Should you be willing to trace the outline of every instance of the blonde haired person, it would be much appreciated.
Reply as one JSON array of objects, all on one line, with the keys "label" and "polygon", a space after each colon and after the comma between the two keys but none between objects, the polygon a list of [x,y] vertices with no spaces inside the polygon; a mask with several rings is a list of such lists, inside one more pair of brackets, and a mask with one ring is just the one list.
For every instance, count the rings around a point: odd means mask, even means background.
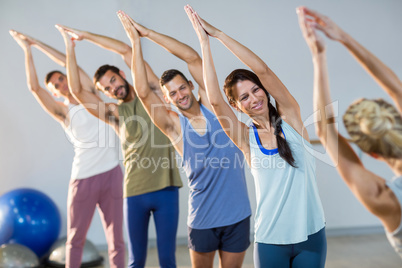
[{"label": "blonde haired person", "polygon": [[[301,29],[312,54],[314,69],[314,109],[319,112],[316,124],[316,131],[321,141],[333,159],[338,158],[337,169],[343,179],[360,202],[372,213],[379,218],[385,229],[389,241],[402,258],[402,225],[401,221],[402,193],[402,121],[401,117],[402,105],[402,83],[394,73],[377,58],[346,33],[327,17],[309,9],[302,7],[297,9]],[[331,120],[333,113],[329,91],[328,74],[326,60],[325,45],[321,37],[317,35],[316,30],[322,31],[328,37],[343,44],[359,62],[390,96],[396,104],[397,108],[381,99],[371,100],[361,99],[350,105],[343,117],[344,124],[352,140],[365,152],[378,160],[383,161],[394,171],[395,177],[391,180],[385,180],[365,168],[345,138],[340,135]]]},{"label": "blonde haired person", "polygon": [[382,99],[369,100],[363,98],[350,105],[343,117],[344,124],[353,142],[354,142],[365,152],[377,158],[380,154],[384,158],[388,158],[391,162],[395,162],[391,159],[401,159],[402,155],[402,127],[401,116],[395,107]]}]

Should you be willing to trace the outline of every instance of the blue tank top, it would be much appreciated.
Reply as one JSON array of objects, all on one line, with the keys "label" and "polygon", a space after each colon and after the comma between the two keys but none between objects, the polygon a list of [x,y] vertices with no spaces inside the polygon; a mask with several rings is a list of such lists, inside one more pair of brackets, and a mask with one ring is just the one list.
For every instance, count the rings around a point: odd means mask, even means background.
[{"label": "blue tank top", "polygon": [[206,133],[201,135],[194,130],[188,118],[180,114],[180,121],[183,139],[183,162],[182,164],[188,178],[188,185],[190,189],[189,197],[188,226],[195,229],[207,229],[231,225],[240,221],[251,215],[251,211],[248,196],[244,170],[245,161],[242,152],[236,147],[223,130],[218,120],[214,114],[202,105],[200,104],[201,111],[206,121],[207,129]]},{"label": "blue tank top", "polygon": [[[402,258],[402,219],[400,225],[395,231],[391,232],[386,231],[386,234],[389,241],[399,256]],[[402,208],[402,176],[398,177],[396,177],[390,181],[386,182],[387,186],[391,189],[397,198]]]},{"label": "blue tank top", "polygon": [[316,233],[325,226],[325,222],[323,210],[316,183],[315,168],[315,158],[305,149],[312,146],[306,141],[289,125],[282,120],[282,131],[294,157],[297,168],[292,167],[283,159],[279,156],[278,149],[268,150],[261,145],[257,130],[253,125],[249,130],[251,172],[254,177],[256,192],[256,197],[257,205],[255,219],[255,242],[270,244],[292,244],[302,242],[307,240],[309,235]]}]

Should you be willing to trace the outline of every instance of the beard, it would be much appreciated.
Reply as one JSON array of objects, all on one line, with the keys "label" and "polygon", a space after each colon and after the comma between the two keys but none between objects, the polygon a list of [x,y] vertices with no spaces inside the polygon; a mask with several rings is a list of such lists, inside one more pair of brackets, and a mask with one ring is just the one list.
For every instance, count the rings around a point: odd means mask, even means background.
[{"label": "beard", "polygon": [[[126,99],[129,93],[129,86],[128,82],[124,79],[124,85],[120,86],[114,93],[114,95],[118,100],[122,100]],[[124,89],[124,95],[120,97],[116,95],[118,94],[117,93],[121,87],[122,88]]]}]

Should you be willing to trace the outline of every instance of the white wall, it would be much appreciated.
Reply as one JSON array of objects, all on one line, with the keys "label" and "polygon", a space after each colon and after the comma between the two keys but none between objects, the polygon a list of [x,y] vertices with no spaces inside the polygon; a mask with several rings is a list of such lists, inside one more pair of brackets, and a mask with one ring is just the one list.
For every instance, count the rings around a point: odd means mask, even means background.
[{"label": "white wall", "polygon": [[[402,2],[397,0],[380,1],[376,0],[350,0],[327,1],[312,0],[264,1],[260,0],[244,1],[180,0],[172,1],[156,0],[140,1],[118,0],[114,1],[102,0],[91,1],[1,0],[0,5],[0,73],[1,77],[0,120],[1,124],[0,139],[0,195],[17,187],[33,187],[46,193],[57,203],[63,218],[62,236],[66,234],[66,201],[73,151],[61,127],[41,109],[27,89],[24,68],[23,52],[8,33],[8,29],[15,29],[41,40],[60,50],[64,50],[63,40],[53,24],[58,23],[111,36],[129,42],[115,13],[122,9],[146,26],[184,41],[200,52],[197,38],[182,7],[189,2],[207,20],[256,52],[274,70],[298,101],[302,109],[302,118],[307,119],[312,113],[312,90],[313,74],[310,54],[299,30],[295,8],[301,4],[317,9],[334,19],[337,23],[380,58],[398,74],[402,73],[401,55],[402,39],[400,28],[402,24]],[[331,165],[317,161],[317,177],[326,216],[328,229],[379,226],[379,221],[367,212],[354,198]],[[389,99],[340,44],[326,40],[328,45],[328,59],[333,99],[338,101],[340,114],[342,114],[350,102],[359,97],[380,97]],[[86,42],[79,42],[76,49],[78,62],[91,76],[102,63],[119,65],[128,75],[128,71],[120,57]],[[144,56],[158,76],[167,68],[187,69],[185,65],[151,42],[143,40]],[[245,67],[216,40],[212,40],[214,58],[220,83],[232,69]],[[34,57],[40,82],[49,70],[61,69],[38,51],[34,49]],[[179,237],[186,237],[186,222],[188,187],[181,189]],[[97,244],[106,244],[99,219],[96,215],[87,238]],[[387,178],[393,174],[384,166],[363,155],[363,161],[370,170]],[[250,197],[255,209],[254,187],[249,171],[248,178]],[[311,139],[315,137],[313,126],[308,126]],[[155,233],[151,225],[150,237],[155,239]],[[345,134],[344,127],[340,125],[341,132]],[[319,146],[314,146],[318,150],[324,150]]]}]

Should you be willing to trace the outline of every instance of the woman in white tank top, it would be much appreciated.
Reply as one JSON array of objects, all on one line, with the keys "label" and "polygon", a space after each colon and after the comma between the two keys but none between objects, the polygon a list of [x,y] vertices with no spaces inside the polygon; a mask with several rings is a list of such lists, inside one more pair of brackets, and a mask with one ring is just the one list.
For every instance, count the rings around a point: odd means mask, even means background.
[{"label": "woman in white tank top", "polygon": [[[341,29],[327,17],[301,6],[298,10],[300,26],[313,57],[314,69],[314,109],[319,112],[321,121],[316,120],[316,132],[324,146],[337,166],[338,172],[354,194],[369,211],[379,218],[385,228],[388,240],[402,258],[402,224],[401,219],[402,189],[402,82],[388,67]],[[338,41],[345,46],[348,50],[379,84],[392,98],[398,109],[381,99],[370,100],[360,99],[350,105],[343,117],[343,121],[352,141],[363,151],[378,160],[385,162],[395,174],[395,178],[389,181],[376,175],[365,168],[345,138],[339,134],[333,122],[333,111],[330,98],[325,49],[325,45],[321,37],[317,35],[316,30],[322,31],[326,36],[333,40]]]}]

